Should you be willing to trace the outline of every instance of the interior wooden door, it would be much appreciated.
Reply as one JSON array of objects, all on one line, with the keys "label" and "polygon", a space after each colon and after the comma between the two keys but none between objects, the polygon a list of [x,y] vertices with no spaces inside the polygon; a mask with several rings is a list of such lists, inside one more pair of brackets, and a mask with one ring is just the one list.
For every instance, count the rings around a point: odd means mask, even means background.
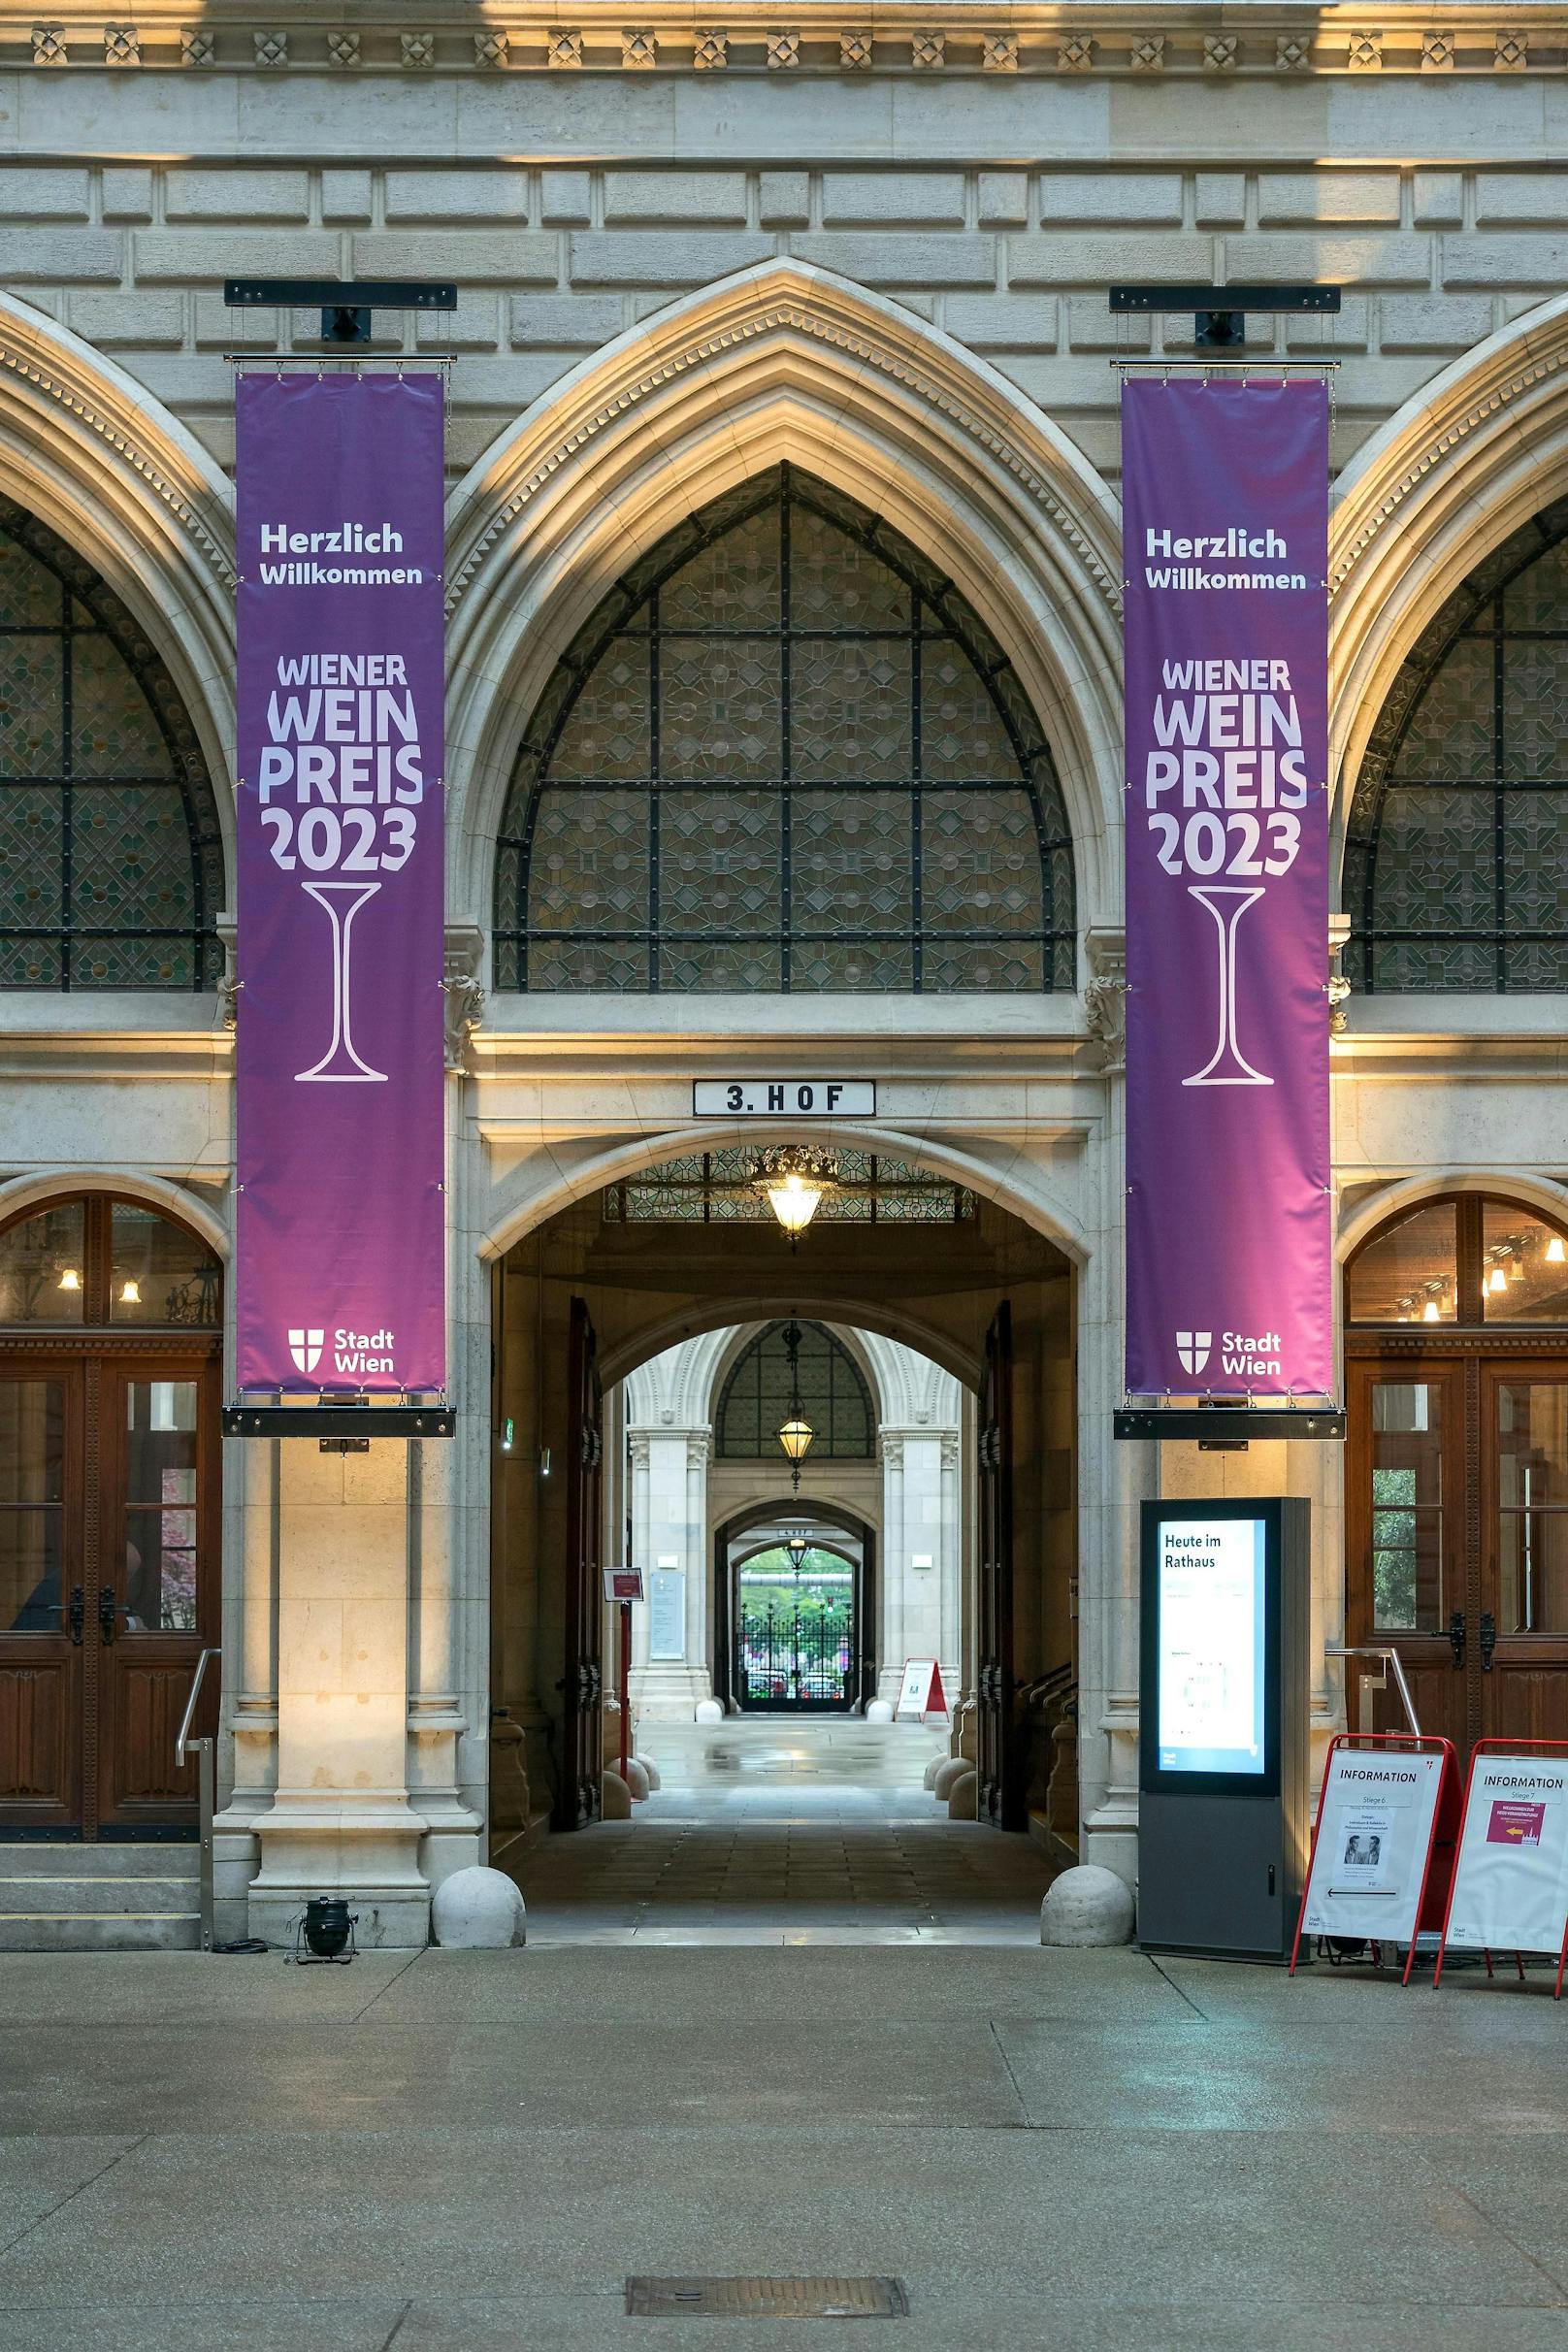
[{"label": "interior wooden door", "polygon": [[[1467,1474],[1466,1384],[1475,1366],[1424,1356],[1352,1360],[1348,1367],[1350,1418],[1346,1471],[1347,1644],[1388,1645],[1400,1656],[1422,1733],[1450,1737],[1463,1753],[1478,1731],[1480,1655],[1465,1636],[1478,1604],[1472,1520],[1473,1477]],[[1378,1704],[1376,1729],[1409,1728],[1391,1678]],[[1347,1660],[1347,1719],[1356,1728],[1356,1677],[1362,1662]]]},{"label": "interior wooden door", "polygon": [[82,1730],[89,1658],[84,1642],[85,1600],[82,1552],[82,1366],[42,1356],[0,1365],[0,1825],[8,1832],[71,1833],[82,1826]]},{"label": "interior wooden door", "polygon": [[976,1691],[978,1818],[1003,1828],[1024,1828],[1022,1784],[1011,1732],[1014,1696],[1012,1518],[1013,1454],[1011,1310],[1006,1300],[997,1309],[986,1335],[977,1432],[978,1541],[976,1610],[977,1658]]},{"label": "interior wooden door", "polygon": [[[103,1362],[99,1457],[99,1558],[88,1598],[86,1639],[97,1666],[97,1782],[99,1826],[108,1833],[187,1826],[196,1820],[195,1764],[176,1767],[175,1744],[201,1651],[219,1643],[219,1368],[211,1354]],[[216,1717],[219,1676],[210,1667],[203,1688],[201,1733],[210,1732]]]},{"label": "interior wooden door", "polygon": [[595,1331],[583,1298],[571,1300],[568,1358],[568,1533],[566,1632],[563,1687],[564,1752],[556,1817],[557,1829],[578,1829],[598,1818],[602,1809],[603,1743],[603,1655],[602,1536],[603,1399]]},{"label": "interior wooden door", "polygon": [[1481,1612],[1470,1642],[1480,1684],[1482,1728],[1487,1737],[1568,1738],[1568,1365],[1539,1356],[1487,1363],[1481,1372]]}]

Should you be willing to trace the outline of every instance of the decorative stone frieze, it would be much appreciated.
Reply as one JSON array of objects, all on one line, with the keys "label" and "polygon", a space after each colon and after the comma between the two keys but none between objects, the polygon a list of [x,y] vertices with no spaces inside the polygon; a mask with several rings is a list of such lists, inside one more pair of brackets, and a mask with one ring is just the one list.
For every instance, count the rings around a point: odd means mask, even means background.
[{"label": "decorative stone frieze", "polygon": [[941,68],[945,62],[945,33],[940,29],[929,28],[914,31],[911,38],[911,65],[916,70],[932,70]]},{"label": "decorative stone frieze", "polygon": [[212,62],[214,50],[214,36],[206,27],[184,27],[180,31],[181,66],[194,67],[204,66]]},{"label": "decorative stone frieze", "polygon": [[401,63],[405,69],[421,69],[433,66],[435,59],[435,35],[429,32],[403,33],[400,37]]},{"label": "decorative stone frieze", "polygon": [[1454,63],[1454,44],[1452,34],[1443,30],[1428,30],[1421,33],[1421,72],[1444,72],[1453,70]]},{"label": "decorative stone frieze", "polygon": [[137,26],[130,24],[106,24],[104,28],[104,61],[107,66],[119,67],[139,66],[142,62],[140,30]]},{"label": "decorative stone frieze", "polygon": [[577,28],[552,28],[546,35],[546,66],[552,69],[573,69],[583,67],[583,33]]},{"label": "decorative stone frieze", "polygon": [[358,31],[334,28],[328,30],[327,41],[329,63],[336,67],[350,68],[358,66],[361,61],[361,37]]},{"label": "decorative stone frieze", "polygon": [[499,67],[506,65],[509,46],[509,35],[505,28],[492,28],[474,34],[474,48],[475,63],[482,67]]},{"label": "decorative stone frieze", "polygon": [[800,33],[798,27],[770,28],[767,34],[767,63],[769,70],[790,70],[800,65]]},{"label": "decorative stone frieze", "polygon": [[1015,73],[1019,70],[1019,44],[1017,35],[1004,29],[983,31],[981,58],[982,67],[985,72]]},{"label": "decorative stone frieze", "polygon": [[1284,34],[1277,37],[1275,55],[1276,69],[1288,72],[1303,71],[1308,68],[1311,58],[1311,36],[1304,34]]},{"label": "decorative stone frieze", "polygon": [[693,65],[697,71],[719,71],[727,69],[729,62],[729,36],[726,28],[713,26],[700,26],[694,29]]},{"label": "decorative stone frieze", "polygon": [[1057,52],[1058,70],[1064,73],[1085,72],[1093,70],[1094,44],[1091,37],[1070,35],[1060,42]]},{"label": "decorative stone frieze", "polygon": [[1128,61],[1133,72],[1158,72],[1162,70],[1164,65],[1165,41],[1163,36],[1151,35],[1133,38]]},{"label": "decorative stone frieze", "polygon": [[287,67],[289,57],[289,34],[284,30],[256,31],[252,36],[254,59],[258,66],[272,68]]},{"label": "decorative stone frieze", "polygon": [[1383,39],[1381,33],[1363,31],[1351,34],[1348,49],[1348,64],[1351,71],[1381,71],[1383,62]]},{"label": "decorative stone frieze", "polygon": [[1203,61],[1205,70],[1212,72],[1232,72],[1236,68],[1238,44],[1235,35],[1206,35],[1203,47]]},{"label": "decorative stone frieze", "polygon": [[1499,29],[1495,34],[1494,54],[1494,67],[1500,71],[1525,71],[1528,61],[1528,35],[1523,29]]},{"label": "decorative stone frieze", "polygon": [[853,27],[841,30],[839,36],[839,64],[843,70],[869,70],[873,61],[873,34],[869,27]]},{"label": "decorative stone frieze", "polygon": [[67,45],[63,26],[58,24],[39,24],[32,27],[33,63],[40,66],[65,65],[68,61]]},{"label": "decorative stone frieze", "polygon": [[657,64],[657,33],[652,27],[625,27],[620,34],[622,68],[628,70],[653,70]]}]

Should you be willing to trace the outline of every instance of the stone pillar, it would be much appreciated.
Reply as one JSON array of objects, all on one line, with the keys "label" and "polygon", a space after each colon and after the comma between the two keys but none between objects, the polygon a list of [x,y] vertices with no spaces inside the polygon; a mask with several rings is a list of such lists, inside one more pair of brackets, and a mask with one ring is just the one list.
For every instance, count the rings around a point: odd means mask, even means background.
[{"label": "stone pillar", "polygon": [[950,1707],[956,1704],[963,1678],[962,1632],[962,1530],[961,1526],[962,1464],[960,1433],[956,1430],[944,1432],[940,1439],[940,1476],[937,1557],[939,1582],[939,1652],[945,1691]]},{"label": "stone pillar", "polygon": [[458,1785],[459,1741],[468,1724],[459,1697],[457,1579],[461,1557],[461,1520],[456,1494],[458,1465],[451,1441],[408,1441],[406,1477],[408,1577],[408,1783],[410,1800],[428,1825],[419,1857],[425,1878],[432,1889],[454,1871],[479,1860],[479,1820],[464,1801]]},{"label": "stone pillar", "polygon": [[901,1433],[882,1430],[878,1444],[883,1467],[883,1536],[879,1579],[879,1644],[877,1696],[896,1702],[899,1689],[904,1652],[904,1589],[907,1571],[904,1501],[904,1440]]},{"label": "stone pillar", "polygon": [[312,1892],[342,1893],[357,1915],[360,1946],[422,1946],[428,1938],[429,1890],[417,1860],[427,1822],[408,1799],[408,1449],[402,1441],[374,1441],[364,1454],[325,1453],[298,1441],[280,1448],[278,1513],[278,1783],[272,1809],[255,1820],[263,1863],[250,1891],[250,1931],[280,1944]]},{"label": "stone pillar", "polygon": [[278,1681],[278,1497],[280,1441],[251,1438],[236,1443],[233,1454],[240,1467],[237,1536],[226,1549],[226,1560],[238,1560],[238,1587],[225,1589],[220,1671],[225,1726],[233,1746],[230,1795],[214,1825],[214,1929],[220,1941],[234,1941],[247,1933],[247,1892],[257,1857],[256,1817],[271,1808],[277,1783]]},{"label": "stone pillar", "polygon": [[705,1556],[706,1535],[706,1464],[711,1441],[709,1430],[660,1425],[635,1428],[630,1437],[633,1465],[634,1557],[650,1581],[656,1573],[678,1573],[684,1577],[683,1648],[680,1658],[651,1656],[652,1605],[634,1613],[633,1704],[646,1717],[689,1719],[696,1703],[712,1692],[706,1654]]}]

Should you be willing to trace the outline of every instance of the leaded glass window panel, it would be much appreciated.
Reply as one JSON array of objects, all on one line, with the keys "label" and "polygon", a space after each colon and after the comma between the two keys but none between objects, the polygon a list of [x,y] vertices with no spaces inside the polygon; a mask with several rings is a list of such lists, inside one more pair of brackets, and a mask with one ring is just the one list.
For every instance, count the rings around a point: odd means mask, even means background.
[{"label": "leaded glass window panel", "polygon": [[1354,985],[1364,991],[1558,991],[1568,983],[1568,502],[1559,502],[1493,554],[1445,606],[1402,669],[1374,729],[1351,816],[1345,858],[1345,902],[1355,927],[1344,964]]},{"label": "leaded glass window panel", "polygon": [[214,922],[223,902],[223,866],[215,801],[205,761],[168,671],[120,602],[61,540],[10,501],[0,499],[0,987],[206,990],[216,985],[223,964]]},{"label": "leaded glass window panel", "polygon": [[745,1348],[726,1379],[716,1416],[716,1453],[720,1458],[783,1458],[775,1434],[797,1401],[814,1432],[810,1458],[869,1458],[875,1450],[876,1423],[867,1384],[845,1347],[820,1323],[800,1323],[796,1376],[793,1382],[785,1323],[772,1323]]},{"label": "leaded glass window panel", "polygon": [[537,706],[515,767],[499,846],[495,905],[498,986],[532,990],[891,992],[937,989],[1040,991],[1073,986],[1074,900],[1070,837],[1051,753],[1019,681],[979,618],[920,553],[856,502],[786,466],[743,485],[683,524],[617,583],[571,647]]}]

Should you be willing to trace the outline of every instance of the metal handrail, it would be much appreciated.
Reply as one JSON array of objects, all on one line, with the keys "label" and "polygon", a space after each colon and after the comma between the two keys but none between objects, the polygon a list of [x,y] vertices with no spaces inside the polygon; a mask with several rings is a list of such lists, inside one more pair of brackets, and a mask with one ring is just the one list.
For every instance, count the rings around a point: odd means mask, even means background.
[{"label": "metal handrail", "polygon": [[[1412,1735],[1419,1738],[1422,1736],[1399,1655],[1396,1650],[1388,1646],[1346,1646],[1325,1644],[1325,1656],[1341,1658],[1360,1656],[1381,1658],[1392,1668],[1394,1679]],[[1369,1683],[1374,1687],[1387,1687],[1387,1676],[1382,1685],[1372,1684],[1372,1677],[1362,1677],[1363,1693]],[[1359,1728],[1366,1731],[1370,1725],[1363,1724]]]},{"label": "metal handrail", "polygon": [[210,1738],[191,1739],[190,1732],[208,1662],[221,1658],[221,1649],[209,1647],[200,1653],[176,1745],[176,1767],[183,1768],[188,1750],[195,1750],[198,1768],[200,1845],[199,1884],[201,1950],[210,1953],[213,1947],[213,1820],[215,1806],[214,1741]]},{"label": "metal handrail", "polygon": [[196,1745],[188,1739],[206,1669],[210,1660],[222,1657],[220,1649],[211,1648],[203,1650],[199,1657],[180,1730],[176,1742],[176,1763],[181,1769],[186,1761],[186,1745]]}]

